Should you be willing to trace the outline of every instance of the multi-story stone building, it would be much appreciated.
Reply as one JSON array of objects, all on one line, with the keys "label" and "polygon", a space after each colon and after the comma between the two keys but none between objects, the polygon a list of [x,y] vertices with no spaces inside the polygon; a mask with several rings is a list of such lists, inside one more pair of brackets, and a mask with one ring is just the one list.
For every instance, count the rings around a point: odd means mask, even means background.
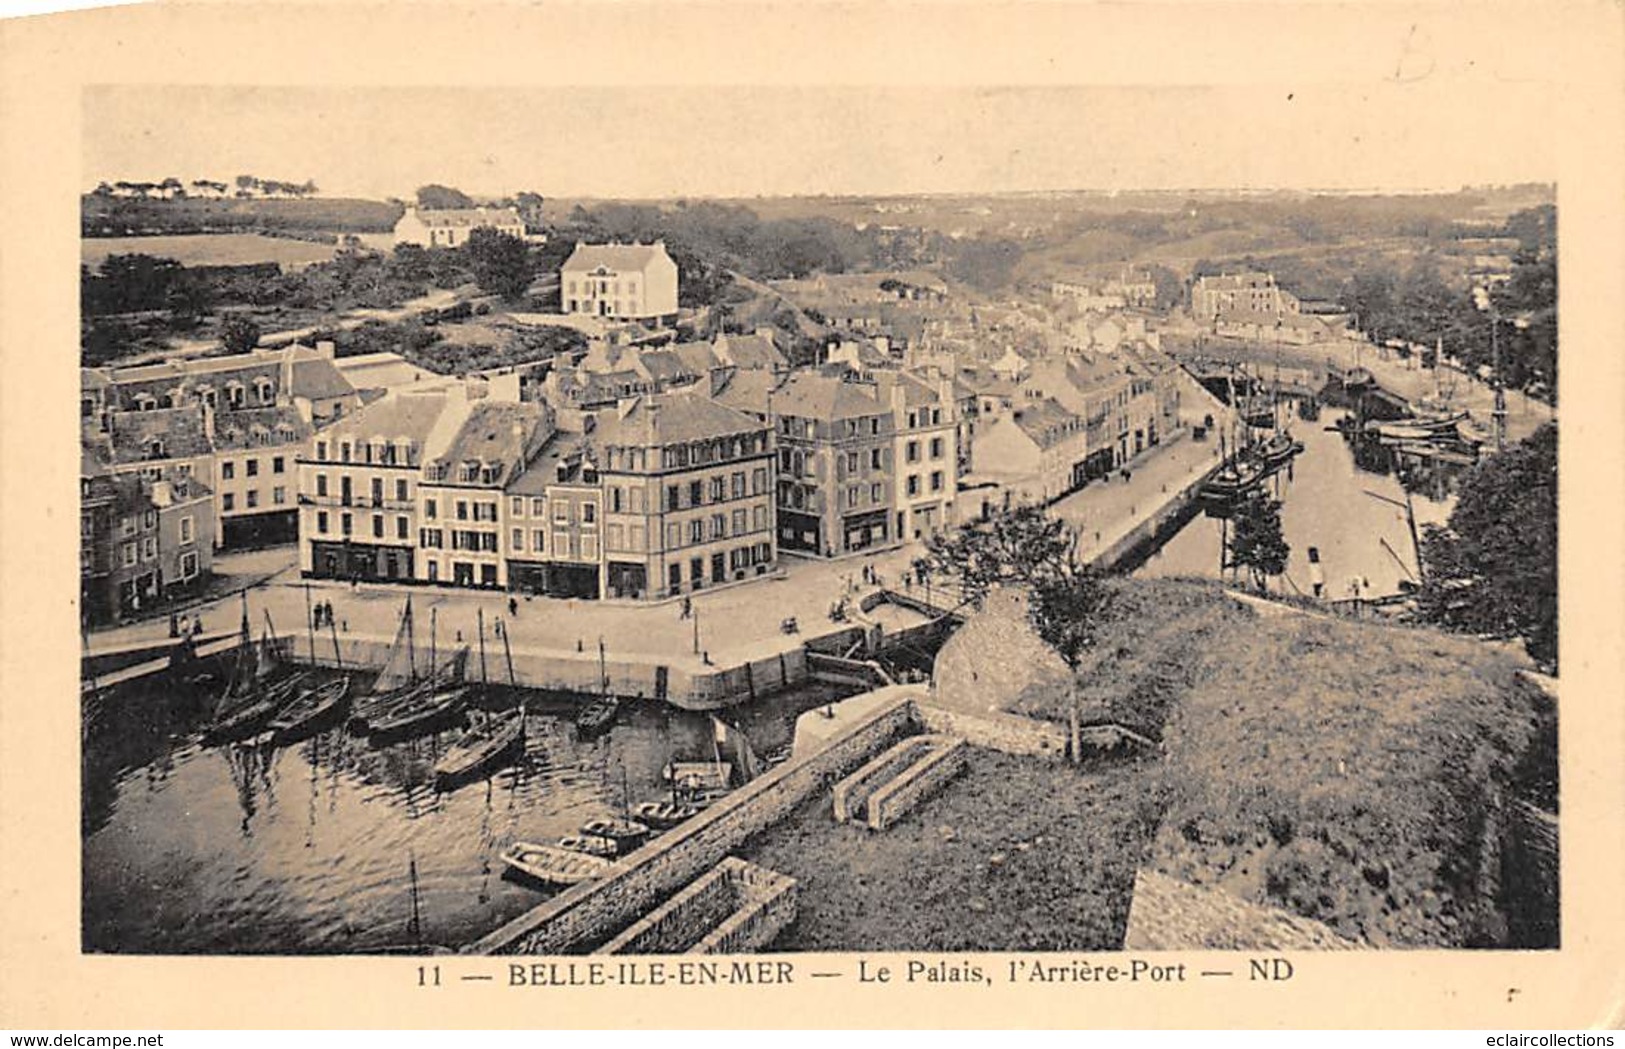
[{"label": "multi-story stone building", "polygon": [[[313,438],[310,453],[298,461],[300,567],[303,574],[320,578],[409,581],[421,577],[416,555],[420,543],[419,488],[423,466],[447,446],[466,414],[466,395],[459,385],[420,391],[401,391],[379,400]],[[432,526],[426,519],[421,527],[443,528],[437,514]]]},{"label": "multi-story stone building", "polygon": [[361,398],[333,365],[333,344],[323,342],[314,349],[303,346],[126,368],[83,369],[81,373],[82,438],[93,459],[116,474],[141,473],[150,479],[171,468],[214,492],[212,541],[221,548],[293,541],[297,526],[293,463],[306,452],[313,431],[357,409]]},{"label": "multi-story stone building", "polygon": [[560,269],[562,312],[620,319],[651,320],[673,317],[678,313],[679,281],[678,268],[667,252],[663,241],[650,244],[578,244]]},{"label": "multi-story stone building", "polygon": [[781,383],[764,371],[738,372],[716,398],[727,405],[750,413],[772,425],[778,454],[776,496],[779,549],[830,557],[866,552],[896,541],[895,421],[892,404],[881,399],[875,385],[814,372],[796,372]]},{"label": "multi-story stone building", "polygon": [[213,522],[209,490],[194,478],[171,468],[158,477],[133,473],[113,474],[93,464],[82,473],[80,521],[81,616],[88,625],[105,624],[158,607],[159,603],[191,592],[209,576],[213,547]]},{"label": "multi-story stone building", "polygon": [[896,508],[893,535],[902,540],[920,540],[942,531],[954,524],[954,506],[959,474],[959,430],[958,407],[951,381],[941,380],[933,383],[906,372],[876,371],[873,376],[881,396],[891,404],[895,436],[893,454]]},{"label": "multi-story stone building", "polygon": [[1237,311],[1277,315],[1300,313],[1300,302],[1295,296],[1278,286],[1272,274],[1260,272],[1245,272],[1238,274],[1209,275],[1197,278],[1191,290],[1192,316],[1201,322],[1209,322],[1226,314]]},{"label": "multi-story stone building", "polygon": [[481,401],[472,404],[448,442],[425,458],[416,495],[423,529],[423,559],[417,578],[427,582],[446,582],[459,586],[506,587],[508,583],[504,543],[504,509],[509,487],[537,457],[554,431],[553,413],[546,405],[534,402]]},{"label": "multi-story stone building", "polygon": [[759,419],[692,393],[643,396],[599,416],[591,439],[598,450],[598,469],[603,485],[603,593],[623,597],[667,597],[765,573],[777,563],[774,535],[773,448],[767,426]]}]

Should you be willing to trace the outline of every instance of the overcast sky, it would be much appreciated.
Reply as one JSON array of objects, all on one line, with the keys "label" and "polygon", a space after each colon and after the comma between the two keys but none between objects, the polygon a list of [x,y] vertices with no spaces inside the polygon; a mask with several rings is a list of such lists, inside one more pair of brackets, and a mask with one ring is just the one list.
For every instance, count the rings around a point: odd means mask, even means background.
[{"label": "overcast sky", "polygon": [[409,196],[423,183],[440,182],[480,196],[534,190],[546,196],[651,197],[1165,188],[1450,189],[1466,184],[1553,180],[1537,93],[1525,94],[1523,108],[1483,104],[1464,94],[1399,83],[1361,87],[1311,87],[1297,91],[1247,87],[847,88],[843,87],[339,88],[118,86],[86,88],[83,107],[84,181],[230,179],[244,173],[286,181],[315,180],[324,195]]}]

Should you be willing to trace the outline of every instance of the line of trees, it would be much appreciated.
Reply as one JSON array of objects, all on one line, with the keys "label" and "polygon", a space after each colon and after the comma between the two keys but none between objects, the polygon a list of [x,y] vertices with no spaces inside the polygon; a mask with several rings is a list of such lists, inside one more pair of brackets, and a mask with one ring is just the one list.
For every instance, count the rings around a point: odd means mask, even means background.
[{"label": "line of trees", "polygon": [[187,184],[173,175],[158,181],[101,181],[90,195],[97,197],[133,196],[142,199],[185,199],[192,196],[207,198],[223,198],[235,187],[235,196],[241,200],[255,197],[301,199],[313,196],[318,192],[318,185],[311,178],[300,182],[265,179],[249,174],[237,175],[232,184],[205,179],[196,179]]}]

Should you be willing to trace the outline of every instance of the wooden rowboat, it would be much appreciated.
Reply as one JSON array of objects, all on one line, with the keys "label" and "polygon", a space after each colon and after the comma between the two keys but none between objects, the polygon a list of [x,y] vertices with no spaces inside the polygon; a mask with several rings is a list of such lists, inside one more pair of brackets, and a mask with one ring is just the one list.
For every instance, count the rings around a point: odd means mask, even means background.
[{"label": "wooden rowboat", "polygon": [[500,857],[509,870],[525,878],[549,884],[568,885],[602,877],[614,869],[614,864],[609,860],[553,845],[517,841],[504,850]]},{"label": "wooden rowboat", "polygon": [[614,839],[589,835],[562,836],[558,841],[558,846],[570,851],[592,856],[612,859],[620,854],[622,850],[620,846]]},{"label": "wooden rowboat", "polygon": [[469,689],[460,687],[455,689],[416,692],[370,721],[367,733],[370,743],[380,745],[451,727],[462,716]]},{"label": "wooden rowboat", "polygon": [[468,729],[441,757],[434,767],[437,785],[443,787],[500,767],[522,752],[525,739],[525,724],[523,710],[504,718],[490,718]]},{"label": "wooden rowboat", "polygon": [[268,723],[273,742],[282,745],[302,739],[337,721],[342,715],[344,706],[348,699],[350,682],[348,678],[341,678],[306,691]]},{"label": "wooden rowboat", "polygon": [[640,803],[632,809],[632,814],[640,822],[654,829],[669,829],[696,815],[698,810],[692,805],[674,803],[669,801],[651,801]]}]

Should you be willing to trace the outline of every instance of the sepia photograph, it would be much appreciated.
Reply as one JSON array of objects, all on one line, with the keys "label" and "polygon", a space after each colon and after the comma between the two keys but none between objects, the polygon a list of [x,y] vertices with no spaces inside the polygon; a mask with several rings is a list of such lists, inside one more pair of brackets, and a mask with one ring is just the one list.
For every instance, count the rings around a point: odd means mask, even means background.
[{"label": "sepia photograph", "polygon": [[3,252],[5,524],[0,840],[6,843],[0,1023],[216,1028],[1449,1027],[1509,1030],[1619,1024],[1621,817],[1621,454],[1625,164],[1616,133],[1625,20],[1574,2],[1567,23],[1506,6],[1124,5],[425,4],[388,17],[358,5],[146,5],[3,26],[5,121],[16,227]]},{"label": "sepia photograph", "polygon": [[[80,276],[83,950],[100,953],[602,953],[1195,949],[1553,948],[1559,946],[1557,710],[1557,190],[1546,181],[1336,190],[1024,187],[988,160],[1035,136],[1051,149],[1019,170],[1022,182],[1059,183],[1078,143],[1055,117],[1103,103],[1154,112],[1202,106],[1203,92],[811,91],[343,91],[110,86],[86,90]],[[869,147],[900,121],[945,121],[977,131],[919,192],[845,192],[882,179],[871,158],[782,169],[842,109],[858,114],[836,146]],[[760,142],[709,141],[727,172],[598,162],[626,149],[594,129],[701,116],[764,129]],[[521,112],[559,113],[544,141],[513,133]]]}]

